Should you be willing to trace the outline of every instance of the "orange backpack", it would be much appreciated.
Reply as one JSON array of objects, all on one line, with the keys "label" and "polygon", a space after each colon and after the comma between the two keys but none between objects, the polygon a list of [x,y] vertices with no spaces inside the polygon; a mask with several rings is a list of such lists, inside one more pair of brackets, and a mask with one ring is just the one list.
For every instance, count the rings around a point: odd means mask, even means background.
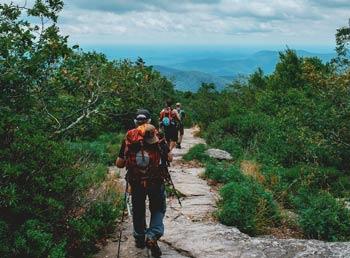
[{"label": "orange backpack", "polygon": [[128,175],[130,180],[142,180],[150,178],[156,178],[160,176],[158,170],[161,158],[160,154],[159,143],[149,144],[144,141],[144,137],[145,133],[143,125],[138,127],[138,128],[130,130],[127,132],[125,140],[125,146],[126,167],[128,171]]}]

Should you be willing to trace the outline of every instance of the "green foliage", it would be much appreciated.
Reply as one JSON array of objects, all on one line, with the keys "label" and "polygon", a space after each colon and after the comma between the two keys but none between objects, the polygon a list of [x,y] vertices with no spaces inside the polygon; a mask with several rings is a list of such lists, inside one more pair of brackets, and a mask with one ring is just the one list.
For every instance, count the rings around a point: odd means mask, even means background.
[{"label": "green foliage", "polygon": [[17,255],[22,256],[26,256],[39,257],[49,253],[52,246],[53,235],[47,232],[46,225],[37,220],[27,220],[21,227],[15,236],[15,248]]},{"label": "green foliage", "polygon": [[[296,206],[294,202],[296,194],[297,195],[301,196],[301,194],[306,188],[310,192],[317,192],[320,190],[328,191],[333,195],[339,197],[344,197],[348,196],[347,188],[350,185],[349,176],[344,176],[343,173],[333,168],[326,168],[315,166],[300,165],[291,168],[275,167],[267,166],[263,168],[263,172],[265,179],[264,186],[272,192],[275,199],[282,205],[287,208],[291,208],[292,209],[300,206],[300,202]],[[307,199],[303,199],[304,202]],[[306,193],[307,198],[308,193]]]},{"label": "green foliage", "polygon": [[266,192],[261,185],[253,180],[245,180],[241,182],[231,182],[222,187],[220,193],[222,200],[219,206],[218,215],[221,222],[227,225],[236,226],[243,232],[253,235],[263,233],[266,227],[274,225],[279,222],[279,213],[277,205],[270,193]]},{"label": "green foliage", "polygon": [[[156,71],[140,62],[133,63],[127,60],[121,61],[108,61],[104,55],[96,53],[89,53],[77,52],[66,58],[60,67],[52,81],[53,86],[58,90],[57,94],[59,97],[48,109],[53,117],[57,119],[60,125],[58,126],[56,121],[52,118],[52,127],[58,127],[55,132],[58,134],[66,133],[70,136],[82,135],[88,137],[94,137],[106,131],[129,128],[133,126],[132,122],[134,117],[134,114],[138,108],[146,108],[151,112],[153,120],[157,121],[156,117],[163,106],[163,100],[174,94],[173,85]],[[79,124],[75,122],[79,119]],[[68,127],[73,124],[73,127]]]},{"label": "green foliage", "polygon": [[[64,257],[68,247],[58,239],[68,239],[71,233],[65,229],[65,225],[63,221],[73,204],[77,202],[77,197],[84,193],[88,187],[95,185],[104,180],[106,173],[106,165],[93,165],[89,163],[76,163],[76,153],[66,148],[64,144],[57,143],[48,139],[43,135],[36,134],[34,138],[28,132],[19,130],[13,135],[12,144],[6,149],[2,149],[1,154],[2,160],[7,160],[12,162],[1,163],[1,184],[0,197],[1,209],[0,238],[5,240],[0,243],[0,253],[2,257],[14,256],[24,256],[37,257],[50,255],[58,257]],[[103,226],[107,226],[105,219],[92,213],[88,215]],[[102,206],[108,211],[111,209],[118,210],[114,204]],[[97,236],[93,236],[89,241],[91,251]],[[114,221],[117,213],[109,213],[114,219],[108,219]],[[101,205],[98,200],[94,205]],[[74,243],[74,238],[70,238]]]},{"label": "green foliage", "polygon": [[[226,116],[228,114],[229,110],[227,103],[220,98],[220,93],[216,89],[215,84],[209,84],[203,83],[196,94],[196,98],[192,99],[189,107],[193,113],[193,119],[199,124],[201,128],[205,129],[208,125],[207,121],[212,121]],[[212,111],[215,110],[215,112]]]},{"label": "green foliage", "polygon": [[308,203],[307,207],[304,206],[300,211],[299,223],[304,232],[307,237],[317,239],[331,241],[350,241],[350,211],[344,207],[344,205],[339,202],[328,193],[320,193],[316,195],[310,195],[309,193],[307,200],[302,203]]},{"label": "green foliage", "polygon": [[68,148],[74,151],[78,157],[83,158],[87,161],[95,163],[98,163],[106,165],[110,165],[114,164],[116,156],[119,150],[124,134],[106,133],[101,135],[94,140],[86,141],[88,140],[82,140],[74,142],[71,141],[67,142]]},{"label": "green foliage", "polygon": [[227,183],[233,181],[238,183],[244,181],[246,178],[236,166],[229,163],[223,162],[208,162],[206,165],[205,176],[218,182],[223,183]]},{"label": "green foliage", "polygon": [[111,201],[102,201],[95,203],[86,211],[82,217],[75,218],[69,221],[69,225],[72,231],[70,243],[71,243],[70,251],[73,255],[78,256],[85,256],[97,250],[94,245],[95,241],[100,239],[107,234],[113,232],[115,220],[121,213],[122,209],[122,203],[119,199],[119,206],[112,205],[116,200]]},{"label": "green foliage", "polygon": [[350,33],[350,28],[348,27],[344,27],[337,29],[336,38],[336,47],[337,57],[333,60],[332,60],[337,66],[340,71],[343,71],[349,68],[350,63],[349,56]]},{"label": "green foliage", "polygon": [[[155,117],[163,105],[161,101],[174,93],[173,84],[139,60],[135,63],[128,61],[109,61],[104,55],[96,53],[85,53],[79,50],[77,46],[70,48],[67,43],[68,37],[61,35],[57,25],[58,13],[63,7],[63,1],[44,1],[29,1],[24,8],[12,3],[0,5],[0,142],[0,257],[46,257],[87,256],[94,248],[95,241],[110,230],[112,223],[119,214],[120,207],[113,201],[98,200],[92,202],[92,207],[86,210],[86,194],[91,188],[96,189],[106,179],[107,165],[113,164],[121,140],[120,136],[111,133],[134,125],[132,119],[136,108],[149,108]],[[80,207],[86,214],[73,212]],[[116,193],[108,193],[109,197],[117,195]]]},{"label": "green foliage", "polygon": [[184,155],[183,159],[187,161],[194,160],[202,161],[202,162],[208,159],[209,158],[208,155],[205,154],[205,152],[207,148],[205,144],[198,144],[194,146]]}]

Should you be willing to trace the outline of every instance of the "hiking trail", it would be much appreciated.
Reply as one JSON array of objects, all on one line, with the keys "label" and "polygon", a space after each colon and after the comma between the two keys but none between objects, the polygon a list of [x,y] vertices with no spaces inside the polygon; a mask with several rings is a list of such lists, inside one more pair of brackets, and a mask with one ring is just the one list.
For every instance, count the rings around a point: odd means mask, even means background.
[{"label": "hiking trail", "polygon": [[[350,257],[350,242],[331,243],[313,240],[287,239],[279,239],[270,236],[252,237],[240,232],[237,228],[223,225],[213,219],[212,213],[216,210],[216,204],[218,197],[216,190],[211,188],[200,176],[205,169],[195,162],[184,162],[181,157],[193,146],[200,143],[204,143],[203,139],[194,136],[194,129],[185,129],[185,132],[181,149],[174,149],[174,161],[169,169],[176,188],[185,196],[181,199],[183,207],[181,208],[175,198],[167,198],[167,210],[165,218],[165,234],[161,239],[159,243],[164,258],[178,258],[185,257],[212,258],[220,257],[224,258],[235,257],[241,257],[245,258],[252,257],[261,258],[286,257]],[[132,232],[132,219],[125,214],[126,220],[123,225],[119,225],[112,237],[97,255],[93,257],[98,258],[116,257],[118,245],[119,227],[123,227],[120,258],[148,257],[147,249],[140,250],[135,247]],[[120,172],[122,181],[125,172],[115,167],[110,167],[110,173]]]}]

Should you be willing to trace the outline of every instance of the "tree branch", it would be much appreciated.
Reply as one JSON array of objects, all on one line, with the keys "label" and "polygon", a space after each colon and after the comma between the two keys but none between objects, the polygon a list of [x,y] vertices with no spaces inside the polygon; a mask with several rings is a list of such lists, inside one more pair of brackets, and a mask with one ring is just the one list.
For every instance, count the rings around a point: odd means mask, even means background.
[{"label": "tree branch", "polygon": [[95,109],[90,111],[90,110],[83,111],[85,112],[72,123],[68,126],[65,128],[54,132],[54,134],[60,134],[68,130],[69,130],[79,123],[79,122],[85,118],[88,118],[91,114],[96,113],[98,113],[98,108]]}]

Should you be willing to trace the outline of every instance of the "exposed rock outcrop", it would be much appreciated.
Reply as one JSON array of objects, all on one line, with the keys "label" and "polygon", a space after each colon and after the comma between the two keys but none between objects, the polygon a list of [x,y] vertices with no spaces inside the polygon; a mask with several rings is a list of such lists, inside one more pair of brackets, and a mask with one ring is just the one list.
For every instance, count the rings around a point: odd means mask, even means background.
[{"label": "exposed rock outcrop", "polygon": [[220,160],[233,160],[233,158],[230,153],[229,153],[226,151],[218,149],[211,148],[206,151],[206,154],[210,157]]}]

